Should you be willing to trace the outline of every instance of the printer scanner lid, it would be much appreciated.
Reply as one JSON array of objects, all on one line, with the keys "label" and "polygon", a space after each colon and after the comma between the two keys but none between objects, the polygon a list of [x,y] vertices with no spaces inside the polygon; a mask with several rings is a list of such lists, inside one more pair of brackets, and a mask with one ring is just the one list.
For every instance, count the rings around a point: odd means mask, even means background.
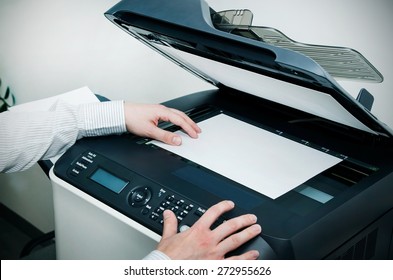
[{"label": "printer scanner lid", "polygon": [[123,0],[106,12],[105,16],[114,23],[129,34],[147,45],[185,69],[218,87],[228,87],[295,108],[328,120],[373,134],[390,138],[393,136],[393,130],[373,116],[367,109],[343,89],[328,72],[315,61],[308,56],[292,50],[217,29],[212,18],[218,15],[204,0],[173,0],[169,1],[153,0]]}]

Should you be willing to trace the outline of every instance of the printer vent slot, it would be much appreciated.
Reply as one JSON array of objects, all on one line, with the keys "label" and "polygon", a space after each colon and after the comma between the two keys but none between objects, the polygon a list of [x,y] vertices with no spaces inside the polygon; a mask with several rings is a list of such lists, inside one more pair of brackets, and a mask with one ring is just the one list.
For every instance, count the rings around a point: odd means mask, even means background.
[{"label": "printer vent slot", "polygon": [[188,116],[193,120],[197,122],[201,120],[203,120],[219,113],[219,110],[213,106],[207,105],[205,106],[204,106],[193,108],[184,112],[187,116]]},{"label": "printer vent slot", "polygon": [[[210,106],[202,106],[200,107],[193,108],[184,112],[186,115],[196,122],[217,114],[220,112],[214,107]],[[158,127],[165,130],[172,131],[176,131],[182,129],[178,126],[173,124],[174,123],[163,121],[158,122]]]},{"label": "printer vent slot", "polygon": [[374,168],[363,166],[348,160],[345,160],[340,163],[326,170],[323,174],[324,175],[347,186],[352,186],[356,184],[376,171],[376,168]]},{"label": "printer vent slot", "polygon": [[372,232],[365,236],[351,247],[344,252],[343,254],[338,257],[338,259],[349,260],[368,260],[372,259],[375,255],[377,239],[378,229],[376,229],[372,231]]}]

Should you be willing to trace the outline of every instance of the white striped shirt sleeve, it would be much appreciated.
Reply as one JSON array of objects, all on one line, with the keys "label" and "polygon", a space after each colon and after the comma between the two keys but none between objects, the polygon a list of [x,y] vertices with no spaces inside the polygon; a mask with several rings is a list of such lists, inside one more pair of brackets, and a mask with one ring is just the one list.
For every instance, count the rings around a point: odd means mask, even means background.
[{"label": "white striped shirt sleeve", "polygon": [[[113,101],[84,104],[77,106],[70,105],[59,100],[56,105],[52,110],[45,112],[25,112],[9,111],[0,113],[0,172],[13,172],[25,170],[41,159],[47,159],[64,152],[75,143],[75,141],[83,137],[100,136],[125,133],[126,130],[123,101]],[[148,260],[169,260],[170,258],[160,251],[154,250],[143,259]]]},{"label": "white striped shirt sleeve", "polygon": [[65,152],[68,148],[74,144],[77,139],[90,136],[99,136],[113,134],[118,134],[126,132],[123,101],[118,101],[100,102],[76,106],[60,101],[56,105],[52,110],[45,112],[6,112],[0,113],[0,172],[12,172],[25,170],[41,159],[47,159]]},{"label": "white striped shirt sleeve", "polygon": [[157,250],[153,250],[147,255],[142,259],[145,260],[171,260],[167,255],[162,252]]}]

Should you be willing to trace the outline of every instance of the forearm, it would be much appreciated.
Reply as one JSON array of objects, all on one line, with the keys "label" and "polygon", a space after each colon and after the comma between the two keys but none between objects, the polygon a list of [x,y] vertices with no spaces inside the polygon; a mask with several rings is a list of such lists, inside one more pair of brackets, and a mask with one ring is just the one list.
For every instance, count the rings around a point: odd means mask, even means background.
[{"label": "forearm", "polygon": [[122,101],[86,104],[78,106],[72,106],[59,102],[53,111],[43,112],[6,112],[0,114],[0,129],[1,133],[0,142],[0,172],[13,172],[27,169],[39,160],[43,159],[47,159],[65,152],[68,148],[74,144],[77,139],[88,136],[95,136],[122,133],[126,131],[124,120],[124,109]]},{"label": "forearm", "polygon": [[0,114],[0,129],[1,133],[0,142],[0,172],[11,172],[25,170],[31,166],[40,159],[49,148],[52,137],[53,118],[49,117],[52,115],[45,112],[35,113],[33,114],[4,112]]}]

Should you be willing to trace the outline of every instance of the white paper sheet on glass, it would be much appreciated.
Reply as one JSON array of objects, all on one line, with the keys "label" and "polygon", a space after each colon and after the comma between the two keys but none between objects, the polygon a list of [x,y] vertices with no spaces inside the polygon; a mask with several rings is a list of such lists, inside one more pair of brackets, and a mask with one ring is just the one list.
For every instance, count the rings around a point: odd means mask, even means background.
[{"label": "white paper sheet on glass", "polygon": [[198,123],[202,131],[198,139],[192,139],[180,131],[176,132],[181,135],[183,141],[181,146],[172,146],[156,141],[150,142],[207,168],[273,199],[284,194],[325,170],[340,162],[341,159],[264,130],[226,115],[221,114]]}]

